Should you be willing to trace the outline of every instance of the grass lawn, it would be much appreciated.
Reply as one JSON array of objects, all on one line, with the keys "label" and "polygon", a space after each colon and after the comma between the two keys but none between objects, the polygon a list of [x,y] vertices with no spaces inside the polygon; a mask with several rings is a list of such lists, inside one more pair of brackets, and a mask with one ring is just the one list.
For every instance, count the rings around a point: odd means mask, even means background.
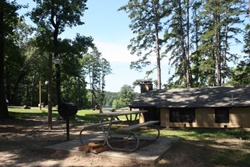
[{"label": "grass lawn", "polygon": [[[227,130],[221,129],[162,129],[161,132],[161,136],[170,137],[176,137],[180,138],[179,142],[170,149],[165,156],[165,161],[171,161],[170,165],[171,164],[178,166],[178,164],[189,164],[188,166],[236,166],[250,166],[250,132],[242,129],[231,129]],[[177,161],[173,163],[173,159]]]},{"label": "grass lawn", "polygon": [[[20,118],[18,119],[24,118],[38,116],[47,116],[48,114],[48,110],[44,108],[41,111],[39,107],[31,107],[31,109],[15,108],[9,108],[9,111],[10,115],[14,116],[16,118]],[[88,110],[78,110],[77,115],[76,113],[76,118],[81,119],[79,120],[84,120],[88,122],[97,122],[98,120],[98,119],[94,117],[89,117],[84,115],[87,114],[99,113],[99,110],[94,110],[90,109]],[[53,117],[57,117],[59,115],[56,108],[53,108],[52,111],[52,115]],[[122,120],[124,120],[126,119],[125,116],[120,116],[118,117]],[[104,110],[103,112],[109,112],[108,110]]]},{"label": "grass lawn", "polygon": [[[161,137],[167,137],[169,138],[176,137],[180,138],[179,142],[169,149],[169,150],[163,158],[162,161],[167,162],[171,166],[178,166],[178,163],[187,164],[183,166],[250,166],[250,132],[246,130],[242,129],[229,129],[227,130],[221,129],[171,129],[161,128]],[[16,118],[20,119],[24,119],[37,116],[42,116],[46,117],[48,115],[47,110],[41,110],[37,107],[31,108],[32,109],[9,108],[10,115],[14,116]],[[98,119],[91,117],[86,117],[85,114],[94,113],[100,112],[96,110],[79,110],[77,114],[76,118],[90,122],[94,121],[98,121]],[[57,111],[53,111],[53,117],[57,117],[58,115]],[[164,166],[167,164],[161,165],[161,162],[156,166]],[[120,119],[126,119],[121,117]]]}]

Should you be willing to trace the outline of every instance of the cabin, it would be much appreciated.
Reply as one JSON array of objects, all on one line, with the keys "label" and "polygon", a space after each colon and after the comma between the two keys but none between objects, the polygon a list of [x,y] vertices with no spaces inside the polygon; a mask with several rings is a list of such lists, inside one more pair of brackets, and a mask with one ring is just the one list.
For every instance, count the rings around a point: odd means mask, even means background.
[{"label": "cabin", "polygon": [[250,128],[250,86],[215,87],[197,88],[181,89],[159,90],[153,90],[151,82],[146,82],[141,85],[141,94],[129,105],[130,109],[136,109],[149,110],[140,119],[141,122],[151,120],[160,120],[160,126],[169,128],[173,127],[212,128]]}]

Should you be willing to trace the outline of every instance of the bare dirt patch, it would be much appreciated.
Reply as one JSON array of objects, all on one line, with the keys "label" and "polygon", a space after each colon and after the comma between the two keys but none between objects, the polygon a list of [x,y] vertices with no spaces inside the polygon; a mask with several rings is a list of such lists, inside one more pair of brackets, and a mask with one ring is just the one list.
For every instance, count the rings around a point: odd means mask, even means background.
[{"label": "bare dirt patch", "polygon": [[[48,146],[66,141],[66,126],[63,120],[54,120],[53,130],[49,130],[47,127],[47,119],[40,117],[36,118],[27,120],[19,120],[15,119],[5,120],[1,120],[0,127],[0,166],[67,166],[151,166],[143,162],[106,157],[99,156],[98,154],[86,153],[82,152],[82,154],[74,154],[67,151],[61,151],[44,148]],[[70,139],[74,139],[79,138],[80,127],[75,126],[70,128]]]}]

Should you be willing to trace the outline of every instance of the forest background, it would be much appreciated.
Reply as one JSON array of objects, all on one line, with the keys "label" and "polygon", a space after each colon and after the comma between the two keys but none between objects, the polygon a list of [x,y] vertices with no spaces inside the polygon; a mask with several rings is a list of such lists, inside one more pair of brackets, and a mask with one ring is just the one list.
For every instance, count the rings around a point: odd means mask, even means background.
[{"label": "forest background", "polygon": [[[98,49],[94,42],[94,37],[77,34],[74,39],[61,38],[60,34],[65,31],[67,27],[81,26],[85,20],[83,16],[87,9],[87,1],[60,0],[35,0],[36,6],[24,16],[18,14],[18,10],[27,6],[20,5],[15,1],[3,0],[0,5],[0,33],[1,73],[0,77],[1,95],[1,116],[4,116],[6,99],[9,105],[23,105],[38,106],[40,90],[42,102],[46,103],[51,97],[51,103],[55,105],[62,101],[73,102],[80,108],[90,108],[96,105],[118,108],[126,106],[139,94],[133,91],[135,86],[140,84],[141,80],[135,80],[133,85],[121,85],[121,92],[105,92],[105,78],[113,72],[109,61],[102,57],[102,53]],[[152,57],[156,60],[152,68],[146,71],[145,76],[157,71],[157,79],[147,78],[154,83],[156,89],[200,87],[236,85],[249,85],[250,81],[250,48],[249,1],[243,0],[230,0],[226,1],[218,0],[201,1],[197,0],[131,0],[119,8],[119,11],[125,11],[131,21],[129,26],[134,36],[128,45],[128,49],[137,59],[130,64],[131,69],[140,70],[152,64]],[[161,74],[162,65],[169,66],[171,76],[166,83],[162,83]],[[35,26],[28,25],[25,21],[24,17],[28,17],[33,21]],[[168,60],[169,64],[161,64],[164,59]]]}]

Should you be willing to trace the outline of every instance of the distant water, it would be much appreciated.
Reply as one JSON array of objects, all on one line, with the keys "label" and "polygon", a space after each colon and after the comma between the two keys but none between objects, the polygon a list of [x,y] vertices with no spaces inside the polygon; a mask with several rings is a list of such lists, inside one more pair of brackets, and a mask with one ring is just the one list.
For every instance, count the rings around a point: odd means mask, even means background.
[{"label": "distant water", "polygon": [[110,107],[104,107],[102,108],[103,112],[105,110],[112,110],[114,108]]}]

